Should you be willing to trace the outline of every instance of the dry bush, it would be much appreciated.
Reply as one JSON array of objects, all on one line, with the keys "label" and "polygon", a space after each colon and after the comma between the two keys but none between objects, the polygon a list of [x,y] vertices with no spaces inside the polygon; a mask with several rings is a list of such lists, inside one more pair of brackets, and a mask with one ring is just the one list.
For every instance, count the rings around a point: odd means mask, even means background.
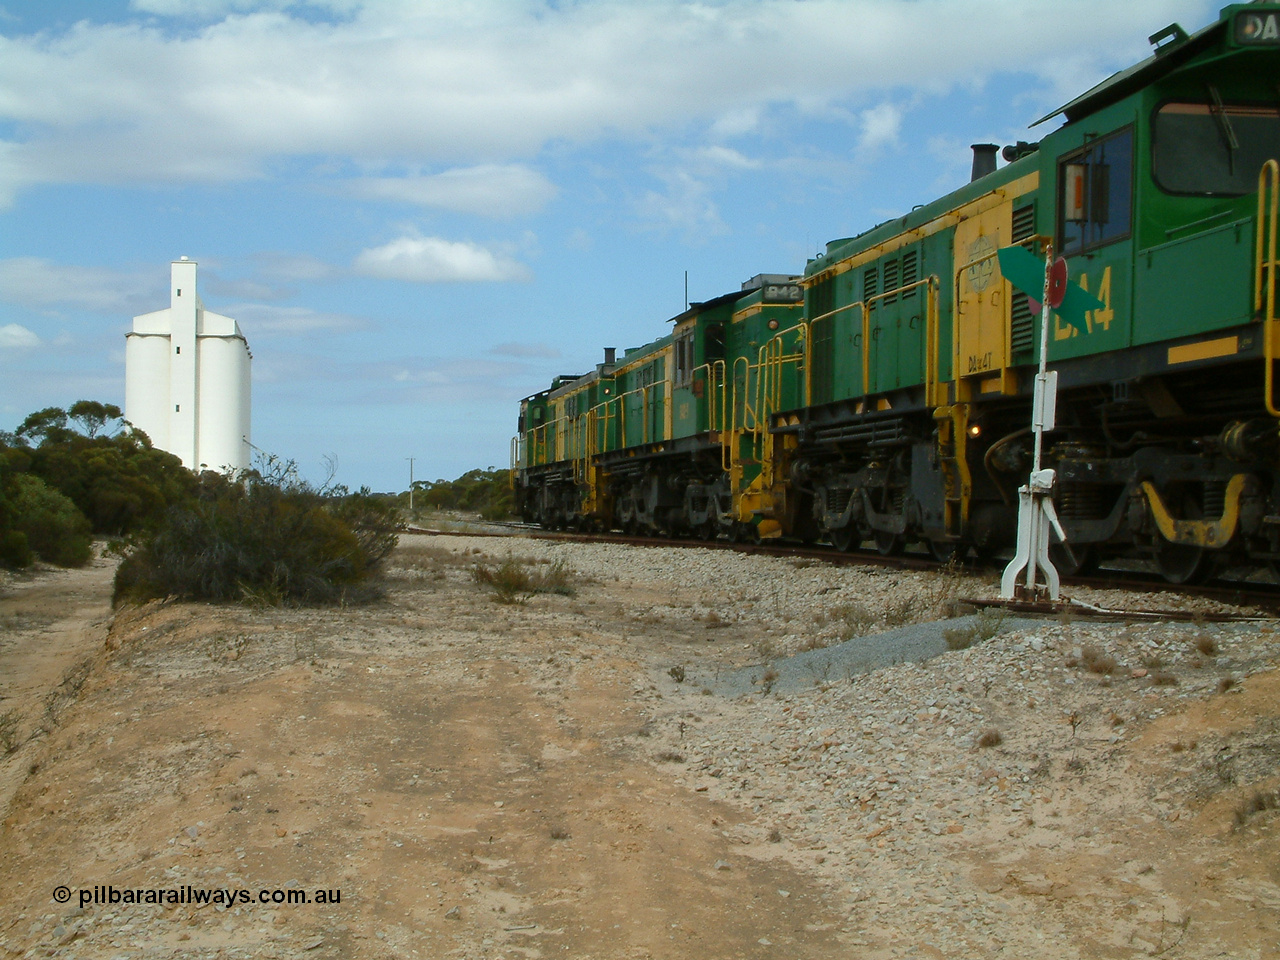
[{"label": "dry bush", "polygon": [[1230,676],[1223,676],[1218,682],[1217,689],[1219,693],[1225,693],[1234,687],[1236,683],[1235,679]]},{"label": "dry bush", "polygon": [[0,716],[0,753],[7,755],[17,750],[21,743],[19,732],[22,718],[19,712],[11,709]]},{"label": "dry bush", "polygon": [[907,595],[888,601],[885,605],[882,618],[885,625],[890,628],[910,624],[917,619],[919,609],[917,597],[911,595]]},{"label": "dry bush", "polygon": [[1006,618],[1006,611],[996,607],[987,607],[978,612],[967,626],[943,629],[943,637],[949,650],[953,651],[967,649],[975,643],[991,639],[998,633]]},{"label": "dry bush", "polygon": [[1206,633],[1200,633],[1195,639],[1193,645],[1195,650],[1206,657],[1211,657],[1217,654],[1219,648],[1215,639],[1210,635]]},{"label": "dry bush", "polygon": [[1238,830],[1242,828],[1253,815],[1269,810],[1280,809],[1280,792],[1274,791],[1256,791],[1250,798],[1239,805],[1234,812],[1234,827]]},{"label": "dry bush", "polygon": [[522,604],[536,594],[550,593],[572,597],[576,592],[571,582],[572,574],[563,560],[557,560],[540,569],[530,570],[529,565],[532,561],[522,558],[507,557],[498,567],[494,568],[477,561],[472,570],[474,582],[493,589],[495,601],[502,603]]},{"label": "dry bush", "polygon": [[1156,671],[1151,674],[1150,679],[1153,686],[1171,686],[1179,684],[1178,678],[1174,675],[1165,671]]},{"label": "dry bush", "polygon": [[655,758],[657,762],[664,762],[680,764],[685,763],[685,757],[680,753],[673,751],[662,751],[657,754]]},{"label": "dry bush", "polygon": [[495,569],[477,561],[472,571],[473,578],[477,584],[491,588],[494,592],[494,599],[501,603],[518,604],[526,602],[536,592],[533,587],[532,577],[523,562],[509,557]]},{"label": "dry bush", "polygon": [[779,676],[778,671],[771,666],[764,673],[761,678],[761,688],[763,693],[767,694],[771,692],[774,684],[777,680]]},{"label": "dry bush", "polygon": [[825,649],[832,641],[826,638],[817,635],[813,635],[806,638],[798,645],[797,650],[801,652],[805,652],[820,649]]},{"label": "dry bush", "polygon": [[837,638],[842,642],[864,635],[877,623],[877,616],[862,603],[849,603],[830,608],[827,612],[825,620],[837,623]]},{"label": "dry bush", "polygon": [[1089,644],[1082,648],[1080,660],[1084,667],[1090,672],[1105,675],[1112,675],[1116,670],[1118,665],[1114,657],[1109,656],[1097,645]]},{"label": "dry bush", "polygon": [[535,577],[538,592],[545,592],[563,596],[576,596],[575,575],[564,560],[558,559],[547,563],[545,569],[539,571]]},{"label": "dry bush", "polygon": [[991,727],[982,732],[977,739],[976,743],[979,748],[989,748],[997,746],[1003,743],[1003,737],[1001,733],[998,729]]},{"label": "dry bush", "polygon": [[467,561],[467,557],[445,548],[429,546],[422,546],[403,549],[393,555],[393,564],[396,568],[411,574],[421,575],[431,580],[438,581],[446,579],[448,569],[463,566]]},{"label": "dry bush", "polygon": [[251,636],[244,634],[240,634],[233,637],[218,635],[210,638],[208,647],[206,651],[210,659],[217,661],[238,661],[245,655],[252,641]]}]

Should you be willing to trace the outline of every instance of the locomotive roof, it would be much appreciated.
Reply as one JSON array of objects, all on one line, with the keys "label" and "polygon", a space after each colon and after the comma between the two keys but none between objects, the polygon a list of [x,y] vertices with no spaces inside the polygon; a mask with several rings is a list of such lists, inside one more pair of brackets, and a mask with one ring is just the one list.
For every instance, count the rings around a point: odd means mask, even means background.
[{"label": "locomotive roof", "polygon": [[[1063,114],[1069,123],[1089,115],[1180,69],[1223,42],[1231,17],[1252,5],[1243,4],[1225,7],[1218,21],[1189,36],[1176,23],[1152,36],[1151,41],[1167,40],[1152,57],[1114,75],[1064,106],[1038,120],[1036,125]],[[841,262],[867,248],[928,223],[978,196],[1037,169],[1040,161],[1035,154],[1029,154],[928,204],[917,207],[906,215],[886,221],[854,236],[828,242],[825,252],[807,263],[805,277],[810,283],[839,268]]]},{"label": "locomotive roof", "polygon": [[812,282],[816,277],[838,269],[841,262],[865,249],[914,229],[924,227],[950,211],[999,187],[1014,181],[1038,169],[1039,159],[1034,153],[1018,159],[979,179],[965,184],[949,194],[914,209],[907,214],[881,223],[853,237],[832,240],[827,243],[825,252],[808,262],[805,272],[806,281]]},{"label": "locomotive roof", "polygon": [[599,379],[600,373],[598,368],[582,375],[571,378],[563,378],[560,384],[549,391],[549,399],[557,399],[566,394],[582,388]]},{"label": "locomotive roof", "polygon": [[790,274],[758,274],[749,280],[745,281],[738,290],[729,292],[705,301],[691,303],[685,311],[673,317],[668,321],[677,324],[694,317],[708,310],[761,292],[767,284],[796,282],[799,278]]},{"label": "locomotive roof", "polygon": [[1229,17],[1239,8],[1229,7],[1223,9],[1221,19],[1189,36],[1175,23],[1149,38],[1154,43],[1166,37],[1172,38],[1148,58],[1135,65],[1116,73],[1068,103],[1034,122],[1032,127],[1064,114],[1068,122],[1073,122],[1125,97],[1175,71],[1197,55],[1221,42]]}]

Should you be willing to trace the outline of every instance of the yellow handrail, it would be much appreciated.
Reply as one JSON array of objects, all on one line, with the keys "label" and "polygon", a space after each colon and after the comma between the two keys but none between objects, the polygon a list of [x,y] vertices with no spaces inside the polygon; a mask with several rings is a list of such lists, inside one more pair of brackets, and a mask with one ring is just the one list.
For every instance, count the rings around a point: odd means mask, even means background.
[{"label": "yellow handrail", "polygon": [[784,353],[785,347],[783,336],[797,331],[807,344],[807,323],[801,322],[786,330],[778,332],[758,350],[756,405],[757,418],[753,430],[758,436],[766,429],[769,414],[782,408],[782,367],[787,363],[802,363],[805,353]]},{"label": "yellow handrail", "polygon": [[928,283],[927,293],[928,301],[926,316],[926,345],[925,370],[926,404],[932,406],[941,404],[943,400],[939,396],[939,372],[938,368],[939,350],[938,333],[940,280],[935,274],[926,279]]},{"label": "yellow handrail", "polygon": [[[855,301],[819,315],[808,321],[809,331],[813,335],[817,324],[821,321],[829,320],[837,314],[856,308],[862,311],[864,330],[867,324],[866,316],[867,312],[863,301]],[[806,406],[812,406],[812,354],[811,349],[806,364]],[[864,362],[864,393],[866,393],[866,375]],[[814,337],[810,336],[807,341],[812,342]]]},{"label": "yellow handrail", "polygon": [[1264,399],[1267,412],[1274,417],[1280,418],[1280,411],[1274,401],[1275,328],[1276,324],[1275,296],[1277,259],[1277,214],[1280,197],[1280,163],[1272,158],[1264,164],[1259,175],[1255,284],[1255,311],[1262,314],[1264,357]]}]

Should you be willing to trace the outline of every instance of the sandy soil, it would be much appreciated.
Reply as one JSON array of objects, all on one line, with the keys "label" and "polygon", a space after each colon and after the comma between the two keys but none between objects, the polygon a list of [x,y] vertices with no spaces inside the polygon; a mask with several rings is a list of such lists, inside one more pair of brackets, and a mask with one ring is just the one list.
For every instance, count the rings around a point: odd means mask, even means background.
[{"label": "sandy soil", "polygon": [[[857,719],[871,685],[916,690],[902,670],[791,694],[724,698],[670,673],[680,663],[709,676],[757,661],[775,628],[735,613],[723,584],[579,573],[574,596],[540,595],[522,604],[497,604],[471,577],[472,564],[510,552],[507,541],[408,537],[395,556],[385,601],[350,609],[286,610],[166,603],[109,611],[110,564],[8,579],[0,596],[0,686],[15,748],[0,765],[0,955],[90,957],[802,958],[978,955],[976,944],[1002,943],[999,956],[1280,956],[1280,817],[1267,809],[1233,822],[1241,805],[1280,786],[1280,674],[1258,661],[1229,695],[1187,693],[1130,722],[1123,741],[1099,752],[1089,779],[1047,761],[1007,828],[944,816],[930,831],[924,817],[904,852],[869,812],[876,799],[838,798],[839,777],[809,783],[743,759],[738,783],[698,750],[794,722],[797,757],[830,750],[844,734],[803,721],[805,710]],[[1009,791],[1000,760],[944,741],[919,749],[923,765],[960,753],[981,790]],[[1037,697],[1001,703],[1003,730],[1062,722],[1061,710]],[[1192,755],[1212,769],[1202,741],[1249,754],[1249,764],[1215,781],[1176,767]],[[891,769],[866,762],[851,773],[896,785]],[[238,903],[190,903],[200,890],[227,890]],[[993,924],[1009,934],[997,942],[963,930]],[[124,892],[172,898],[187,902],[124,903]],[[1090,842],[1089,822],[1107,819],[1107,842]],[[1178,777],[1195,786],[1168,802]],[[1051,830],[1027,814],[1061,819]],[[292,893],[310,903],[272,903]]]}]

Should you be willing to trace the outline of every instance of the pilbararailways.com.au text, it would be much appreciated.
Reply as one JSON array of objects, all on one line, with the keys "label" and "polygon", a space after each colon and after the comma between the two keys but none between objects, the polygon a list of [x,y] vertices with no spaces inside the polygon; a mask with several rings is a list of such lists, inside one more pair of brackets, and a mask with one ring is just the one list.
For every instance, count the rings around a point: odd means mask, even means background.
[{"label": "pilbararailways.com.au text", "polygon": [[[309,890],[303,888],[254,890],[238,888],[203,888],[186,885],[169,888],[117,888],[111,884],[78,889],[79,906],[134,904],[189,905],[199,906],[221,904],[225,906],[261,904],[266,906],[281,905],[337,904],[341,902],[341,889],[320,889]],[[64,887],[55,891],[55,899],[59,899]]]}]

